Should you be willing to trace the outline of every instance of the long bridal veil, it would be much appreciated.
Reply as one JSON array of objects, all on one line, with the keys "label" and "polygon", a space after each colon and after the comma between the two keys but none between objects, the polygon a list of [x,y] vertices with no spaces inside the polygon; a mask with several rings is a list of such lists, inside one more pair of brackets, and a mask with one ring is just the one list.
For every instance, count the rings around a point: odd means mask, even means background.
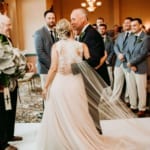
[{"label": "long bridal veil", "polygon": [[150,130],[145,129],[136,122],[137,120],[132,118],[136,118],[136,116],[126,105],[121,99],[115,100],[117,99],[111,99],[111,96],[112,92],[111,87],[107,85],[104,81],[97,73],[94,69],[90,67],[86,61],[82,61],[82,62],[74,64],[72,64],[72,70],[74,74],[76,74],[80,72],[82,74],[85,85],[86,91],[88,97],[88,101],[93,107],[99,111],[100,115],[100,119],[109,120],[119,119],[123,119],[125,120],[127,125],[130,125],[135,127],[133,128],[137,128],[138,132],[140,132],[145,135],[150,136]]},{"label": "long bridal veil", "polygon": [[[82,61],[82,62],[74,64],[72,64],[72,70],[74,74],[76,74],[80,72],[82,74],[85,85],[86,90],[89,101],[89,102],[94,108],[99,110],[100,114],[103,119],[124,119],[136,117],[134,113],[124,104],[122,100],[118,99],[117,101],[116,99],[112,100],[111,97],[112,92],[111,87],[106,84],[104,80],[100,77],[95,70],[88,65],[86,61]],[[92,101],[89,100],[92,99]],[[93,104],[92,102],[93,100]],[[98,103],[98,107],[97,105]]]}]

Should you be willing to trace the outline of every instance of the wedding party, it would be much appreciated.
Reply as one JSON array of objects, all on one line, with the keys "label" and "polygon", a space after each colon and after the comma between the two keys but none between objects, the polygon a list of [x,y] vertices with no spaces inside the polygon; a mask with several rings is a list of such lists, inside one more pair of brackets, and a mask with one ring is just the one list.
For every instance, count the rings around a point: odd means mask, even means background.
[{"label": "wedding party", "polygon": [[[142,4],[142,8],[139,0],[136,4],[130,1],[130,5],[124,0],[114,0],[98,1],[94,0],[82,2],[78,1],[72,2],[65,0],[52,1],[18,0],[14,1],[8,0],[2,0],[0,3],[0,103],[0,150],[104,150],[149,150],[150,144],[150,73],[150,22],[147,15],[149,0]],[[144,9],[142,14],[136,12],[131,6],[135,6],[136,9]],[[36,8],[36,13],[30,12]],[[67,1],[70,6],[66,6]],[[110,13],[110,5],[112,9]],[[17,16],[15,20],[13,16]]]}]

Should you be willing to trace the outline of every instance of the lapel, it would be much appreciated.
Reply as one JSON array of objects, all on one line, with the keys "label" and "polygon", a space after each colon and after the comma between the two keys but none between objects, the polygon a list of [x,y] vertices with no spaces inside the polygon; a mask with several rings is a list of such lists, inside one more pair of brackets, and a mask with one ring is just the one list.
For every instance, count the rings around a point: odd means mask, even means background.
[{"label": "lapel", "polygon": [[142,44],[144,36],[145,36],[145,33],[143,32],[142,31],[140,35],[137,39],[135,43],[135,35],[133,35],[133,39],[131,45],[132,43],[131,48],[132,46],[131,52],[133,53],[135,49],[139,49],[136,47],[138,47]]},{"label": "lapel", "polygon": [[50,32],[47,28],[48,27],[44,26],[43,30],[44,32],[45,37],[46,35],[47,40],[51,42],[53,45],[53,40],[52,40]]},{"label": "lapel", "polygon": [[122,50],[123,52],[124,45],[123,44],[125,33],[125,32],[121,33],[120,33],[118,38],[118,42],[117,42],[121,52]]},{"label": "lapel", "polygon": [[82,42],[83,42],[89,29],[91,28],[91,24],[90,26],[89,24],[83,33],[82,31],[79,37],[79,41]]}]

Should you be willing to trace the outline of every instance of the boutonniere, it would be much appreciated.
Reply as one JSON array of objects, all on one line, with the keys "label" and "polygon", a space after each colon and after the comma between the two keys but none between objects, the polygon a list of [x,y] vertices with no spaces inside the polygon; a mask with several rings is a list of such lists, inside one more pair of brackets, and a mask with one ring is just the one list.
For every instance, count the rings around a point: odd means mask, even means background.
[{"label": "boutonniere", "polygon": [[106,42],[110,42],[110,40],[107,36],[106,38]]},{"label": "boutonniere", "polygon": [[85,32],[81,32],[80,36],[79,37],[79,41],[82,40],[85,35]]},{"label": "boutonniere", "polygon": [[137,38],[137,43],[141,43],[142,41],[142,39],[141,38]]}]

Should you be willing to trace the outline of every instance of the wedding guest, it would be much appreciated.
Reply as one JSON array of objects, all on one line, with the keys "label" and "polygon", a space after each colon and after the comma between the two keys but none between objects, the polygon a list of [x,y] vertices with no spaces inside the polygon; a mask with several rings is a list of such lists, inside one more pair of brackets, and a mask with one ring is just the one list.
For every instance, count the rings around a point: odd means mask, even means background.
[{"label": "wedding guest", "polygon": [[113,68],[115,59],[115,55],[113,47],[113,41],[111,37],[107,34],[107,25],[105,24],[100,24],[98,28],[98,31],[101,35],[103,39],[105,47],[106,57],[105,61],[106,61],[108,71],[111,84],[111,87],[113,87]]},{"label": "wedding guest", "polygon": [[99,16],[96,20],[96,24],[97,28],[97,30],[100,24],[104,24],[105,22],[104,23],[104,18],[100,17]]}]

